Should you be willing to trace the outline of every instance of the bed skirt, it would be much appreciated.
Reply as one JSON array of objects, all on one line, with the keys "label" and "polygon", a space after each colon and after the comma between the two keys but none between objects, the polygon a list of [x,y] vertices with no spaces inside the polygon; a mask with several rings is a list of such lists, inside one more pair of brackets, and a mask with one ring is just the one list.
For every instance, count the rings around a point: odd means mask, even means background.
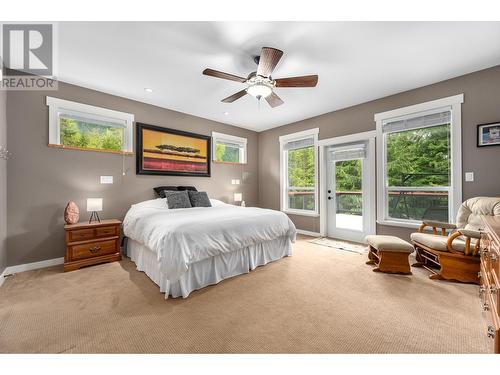
[{"label": "bed skirt", "polygon": [[249,272],[258,267],[292,254],[292,243],[289,237],[281,237],[274,240],[254,245],[228,253],[224,253],[192,264],[179,280],[172,282],[168,281],[162,273],[160,264],[155,253],[147,247],[129,238],[127,240],[127,255],[136,265],[138,271],[143,271],[155,283],[160,287],[160,292],[165,293],[165,299],[169,296],[187,298],[192,291],[211,285],[216,284],[225,279]]}]

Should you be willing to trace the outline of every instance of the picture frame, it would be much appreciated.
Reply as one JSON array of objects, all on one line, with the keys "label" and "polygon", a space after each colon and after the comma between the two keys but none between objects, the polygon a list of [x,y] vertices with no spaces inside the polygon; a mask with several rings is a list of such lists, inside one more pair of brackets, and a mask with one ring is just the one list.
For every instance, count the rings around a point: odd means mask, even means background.
[{"label": "picture frame", "polygon": [[500,121],[496,122],[481,124],[477,125],[477,147],[481,147],[494,146],[500,145]]},{"label": "picture frame", "polygon": [[142,123],[136,123],[136,174],[141,175],[163,175],[176,176],[211,177],[211,137],[204,135]]}]

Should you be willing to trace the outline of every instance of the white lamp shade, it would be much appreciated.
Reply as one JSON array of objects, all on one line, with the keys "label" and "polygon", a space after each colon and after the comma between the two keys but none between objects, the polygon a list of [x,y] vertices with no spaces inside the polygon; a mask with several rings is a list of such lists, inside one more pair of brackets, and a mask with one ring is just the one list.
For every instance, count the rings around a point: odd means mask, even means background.
[{"label": "white lamp shade", "polygon": [[87,210],[88,212],[97,211],[102,211],[102,205],[103,199],[101,198],[87,198]]},{"label": "white lamp shade", "polygon": [[242,193],[234,193],[234,201],[237,202],[241,202],[242,200]]}]

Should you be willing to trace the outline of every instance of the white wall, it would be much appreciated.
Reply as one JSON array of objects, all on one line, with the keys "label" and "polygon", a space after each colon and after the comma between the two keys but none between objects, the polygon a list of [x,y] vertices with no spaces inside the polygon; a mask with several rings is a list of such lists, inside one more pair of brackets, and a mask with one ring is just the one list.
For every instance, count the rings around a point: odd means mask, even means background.
[{"label": "white wall", "polygon": [[[7,188],[7,163],[5,159],[0,159],[0,274],[3,272],[6,266],[6,251],[7,219],[7,196],[6,192]],[[0,146],[6,146],[7,140],[6,107],[7,105],[6,100],[7,98],[6,91],[0,90]]]}]

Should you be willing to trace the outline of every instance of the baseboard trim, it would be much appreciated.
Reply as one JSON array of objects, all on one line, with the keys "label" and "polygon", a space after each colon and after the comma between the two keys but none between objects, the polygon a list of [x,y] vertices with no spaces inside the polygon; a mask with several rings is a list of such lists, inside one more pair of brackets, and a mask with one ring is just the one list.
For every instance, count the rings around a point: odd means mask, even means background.
[{"label": "baseboard trim", "polygon": [[296,229],[296,232],[299,234],[315,237],[321,237],[321,234],[318,232],[307,231],[307,230]]},{"label": "baseboard trim", "polygon": [[4,271],[0,276],[0,287],[5,280],[5,276],[32,270],[44,268],[62,264],[64,263],[64,257],[59,257],[61,258],[56,258],[42,261],[12,266],[7,267]]},{"label": "baseboard trim", "polygon": [[7,272],[7,268],[5,268],[3,272],[0,275],[0,287],[2,286],[5,280],[5,275],[7,275],[6,270]]}]

